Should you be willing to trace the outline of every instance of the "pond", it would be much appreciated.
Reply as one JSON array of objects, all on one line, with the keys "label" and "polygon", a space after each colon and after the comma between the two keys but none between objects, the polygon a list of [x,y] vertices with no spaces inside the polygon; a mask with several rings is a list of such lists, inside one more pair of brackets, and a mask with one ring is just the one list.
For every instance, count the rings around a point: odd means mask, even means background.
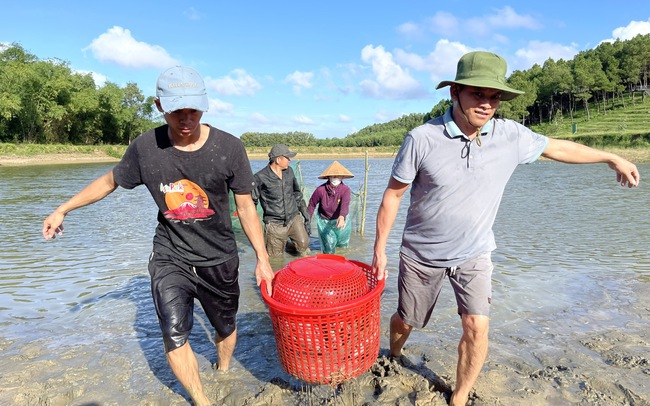
[{"label": "pond", "polygon": [[[2,214],[0,264],[0,370],[5,371],[1,379],[0,404],[35,397],[72,402],[91,399],[109,404],[126,404],[134,400],[164,404],[184,404],[184,400],[162,354],[162,342],[151,300],[146,266],[156,220],[156,209],[144,187],[129,191],[120,189],[96,204],[72,212],[66,217],[64,236],[48,242],[41,237],[42,221],[53,209],[98,176],[111,169],[111,163],[23,167],[0,167],[0,207]],[[498,247],[492,256],[495,264],[491,329],[491,357],[516,357],[523,363],[537,364],[545,347],[574,352],[576,337],[614,330],[648,330],[649,309],[638,302],[650,291],[650,256],[648,248],[650,229],[650,189],[643,185],[634,189],[621,188],[607,165],[568,165],[542,161],[518,168],[508,186],[494,228]],[[239,339],[234,361],[237,371],[230,377],[242,400],[273,379],[291,380],[278,363],[268,312],[255,284],[253,252],[243,234],[239,233],[242,296],[239,319]],[[429,326],[413,333],[406,348],[439,348],[442,359],[453,360],[460,329],[451,287],[445,286]],[[370,159],[365,229],[365,235],[353,234],[351,247],[336,253],[369,264],[372,259],[376,213],[391,170],[392,159]],[[408,200],[406,195],[388,242],[389,276],[382,300],[382,348],[387,348],[388,319],[396,307],[396,271],[399,247]],[[216,359],[210,329],[199,308],[191,340],[203,372]],[[299,164],[308,191],[322,182],[316,178],[332,161],[306,159]],[[357,176],[345,182],[356,192],[364,182],[364,159],[339,160]],[[287,255],[272,262],[276,270],[295,258]],[[267,161],[250,161],[254,171],[263,167]],[[642,174],[650,174],[650,165],[639,165]]]}]

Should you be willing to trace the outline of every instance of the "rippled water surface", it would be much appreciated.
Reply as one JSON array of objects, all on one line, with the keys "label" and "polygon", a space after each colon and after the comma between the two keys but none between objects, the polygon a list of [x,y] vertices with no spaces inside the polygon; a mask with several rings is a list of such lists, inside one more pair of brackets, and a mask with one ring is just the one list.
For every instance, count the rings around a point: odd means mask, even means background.
[{"label": "rippled water surface", "polygon": [[[169,386],[174,386],[161,353],[161,340],[150,296],[146,265],[156,220],[155,207],[144,186],[131,191],[120,189],[99,203],[71,212],[64,221],[65,235],[48,242],[41,237],[42,221],[56,206],[113,166],[104,164],[23,167],[0,167],[0,212],[3,216],[0,231],[0,338],[27,343],[37,340],[53,359],[78,344],[95,345],[99,353],[114,351],[128,354],[133,374],[125,379],[136,394],[151,383],[141,382],[144,370],[153,370],[158,379]],[[493,256],[495,266],[491,340],[506,344],[515,337],[520,339],[548,337],[561,341],[563,336],[584,331],[597,331],[647,323],[648,315],[628,315],[623,310],[635,299],[634,290],[650,283],[650,256],[648,248],[650,229],[650,192],[646,184],[632,190],[618,186],[613,172],[604,165],[565,165],[552,162],[539,162],[519,168],[508,185],[495,227],[498,247]],[[238,236],[241,255],[241,280],[240,338],[235,355],[236,361],[262,381],[278,373],[279,365],[265,362],[258,344],[263,339],[268,349],[274,346],[267,310],[254,283],[254,255],[243,234]],[[370,159],[369,165],[367,215],[364,236],[353,235],[351,248],[336,253],[367,263],[371,262],[376,212],[392,166],[392,159]],[[412,334],[412,341],[451,340],[458,336],[458,322],[451,288],[446,287],[429,326]],[[395,270],[408,199],[406,195],[388,242],[389,267]],[[321,182],[316,178],[332,161],[308,160],[299,163],[306,183],[310,191]],[[382,302],[382,329],[387,329],[388,319],[396,307],[395,272],[389,278]],[[194,348],[210,360],[213,350],[199,308],[193,335],[202,337]],[[357,176],[346,183],[356,192],[364,180],[364,159],[340,161]],[[90,354],[67,362],[73,368],[93,361],[97,354]],[[276,270],[294,258],[287,256],[273,261]],[[251,161],[254,171],[264,166],[267,161]],[[642,174],[650,174],[650,165],[639,165]],[[0,366],[9,361],[7,352],[0,356]],[[496,349],[508,353],[508,345]]]}]

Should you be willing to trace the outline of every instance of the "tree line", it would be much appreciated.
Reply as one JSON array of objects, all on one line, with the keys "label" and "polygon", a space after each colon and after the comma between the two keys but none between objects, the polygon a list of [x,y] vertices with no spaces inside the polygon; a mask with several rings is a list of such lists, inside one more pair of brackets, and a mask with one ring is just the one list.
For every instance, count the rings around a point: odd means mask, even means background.
[{"label": "tree line", "polygon": [[137,135],[161,122],[153,103],[154,97],[146,97],[134,82],[122,87],[110,82],[101,87],[97,87],[91,75],[73,72],[66,62],[59,60],[40,60],[15,43],[0,52],[0,142],[25,143],[57,143],[83,145],[114,144],[127,144]]},{"label": "tree line", "polygon": [[650,34],[645,34],[626,41],[604,42],[593,49],[580,52],[570,61],[548,59],[541,67],[537,64],[525,71],[514,71],[507,80],[515,88],[524,90],[526,94],[508,102],[503,103],[499,113],[503,117],[515,119],[525,124],[539,124],[552,121],[559,117],[567,116],[572,122],[574,112],[579,108],[583,109],[588,120],[591,113],[589,109],[590,104],[595,105],[604,114],[618,102],[625,108],[624,92],[631,93],[634,102],[635,91],[640,91],[642,102],[645,103],[649,89],[648,82],[650,74]]},{"label": "tree line", "polygon": [[[135,83],[129,83],[123,88],[109,82],[100,89],[96,86],[91,76],[72,72],[67,63],[59,60],[41,61],[18,45],[14,44],[0,53],[0,142],[70,143],[75,144],[128,144],[135,136],[161,122],[153,104],[153,97],[145,98]],[[637,36],[629,40],[600,43],[596,48],[580,52],[570,61],[549,59],[541,65],[536,64],[528,70],[512,72],[508,79],[510,85],[527,93],[519,97],[502,103],[496,116],[516,120],[525,125],[548,123],[566,116],[572,121],[575,110],[583,110],[589,120],[591,104],[604,114],[617,103],[625,106],[624,93],[631,93],[633,104],[636,92],[640,91],[643,104],[650,89],[648,82],[650,74],[650,34]],[[371,147],[400,145],[406,132],[428,120],[443,113],[451,104],[450,99],[441,100],[429,113],[412,113],[386,123],[373,124],[343,138],[331,138],[319,139],[307,132],[268,133],[246,132],[240,137],[247,147],[269,147],[279,142],[294,146],[339,147]]]},{"label": "tree line", "polygon": [[[572,121],[575,110],[584,110],[588,120],[591,113],[588,106],[595,105],[603,115],[617,103],[625,107],[624,93],[631,94],[633,103],[638,92],[641,96],[640,103],[645,103],[650,90],[648,82],[650,75],[650,35],[639,35],[627,41],[605,42],[590,50],[580,52],[571,61],[547,59],[542,66],[537,64],[525,71],[514,70],[507,80],[512,87],[525,91],[525,94],[510,101],[502,102],[496,116],[503,118],[510,118],[528,126],[552,122],[565,116]],[[288,145],[308,145],[328,147],[346,146],[359,147],[396,146],[400,145],[406,132],[436,116],[442,115],[451,104],[451,100],[447,99],[441,101],[425,114],[410,114],[386,123],[373,124],[342,139],[318,139],[307,137],[309,144],[294,143]],[[281,140],[275,134],[249,133],[251,137],[246,139],[245,146],[269,147]]]}]

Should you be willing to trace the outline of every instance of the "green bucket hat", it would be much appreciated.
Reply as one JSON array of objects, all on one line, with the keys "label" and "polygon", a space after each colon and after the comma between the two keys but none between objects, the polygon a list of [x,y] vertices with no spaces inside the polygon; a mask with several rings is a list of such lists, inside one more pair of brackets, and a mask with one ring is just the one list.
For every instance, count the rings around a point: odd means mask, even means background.
[{"label": "green bucket hat", "polygon": [[454,83],[462,85],[488,88],[502,90],[501,100],[508,101],[526,92],[511,88],[507,85],[505,76],[507,69],[507,63],[503,58],[493,53],[479,51],[467,53],[458,60],[456,78],[452,81],[441,81],[436,88],[436,90]]}]

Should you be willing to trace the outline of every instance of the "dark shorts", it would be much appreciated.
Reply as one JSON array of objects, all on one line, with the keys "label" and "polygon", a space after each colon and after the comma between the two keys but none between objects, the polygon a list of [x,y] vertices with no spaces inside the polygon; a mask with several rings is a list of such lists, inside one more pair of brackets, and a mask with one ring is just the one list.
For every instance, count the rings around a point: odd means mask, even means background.
[{"label": "dark shorts", "polygon": [[447,276],[454,290],[458,309],[458,314],[481,315],[489,316],[491,300],[491,279],[493,268],[491,254],[487,253],[452,268],[443,268],[426,265],[400,253],[400,258],[398,282],[398,313],[405,323],[417,328],[422,328],[428,323],[439,296],[444,280]]},{"label": "dark shorts", "polygon": [[238,280],[239,266],[239,260],[238,256],[216,266],[201,268],[188,265],[168,256],[152,252],[149,263],[149,272],[151,276],[151,285],[152,295],[163,337],[165,351],[169,352],[180,347],[186,343],[193,326],[194,298],[198,299],[211,324],[220,338],[226,338],[235,331],[240,291]]}]

